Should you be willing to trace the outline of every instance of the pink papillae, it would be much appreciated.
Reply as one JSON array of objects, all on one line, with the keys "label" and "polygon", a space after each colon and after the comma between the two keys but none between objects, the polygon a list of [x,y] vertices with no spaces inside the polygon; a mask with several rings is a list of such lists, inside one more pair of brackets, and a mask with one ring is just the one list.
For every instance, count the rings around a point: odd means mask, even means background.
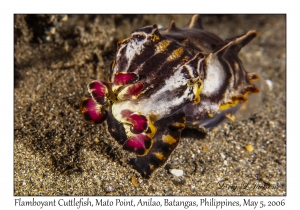
[{"label": "pink papillae", "polygon": [[106,100],[106,95],[108,91],[106,85],[99,81],[92,81],[89,85],[88,87],[91,94],[96,101],[101,104],[105,104],[107,99]]},{"label": "pink papillae", "polygon": [[137,73],[132,73],[128,72],[130,73],[117,73],[114,75],[113,84],[115,85],[119,85],[117,86],[122,85],[129,84],[135,81],[138,77],[136,74]]},{"label": "pink papillae", "polygon": [[130,110],[122,110],[122,112],[121,113],[123,118],[125,118],[125,121],[131,124],[132,124],[132,126],[131,131],[136,134],[140,133],[146,130],[148,125],[147,118],[145,116],[132,113]]},{"label": "pink papillae", "polygon": [[133,125],[132,129],[130,130],[134,133],[140,133],[144,131],[145,129],[146,131],[147,125],[147,121],[146,117],[142,115],[132,114],[130,118]]},{"label": "pink papillae", "polygon": [[146,135],[142,134],[138,134],[136,135],[135,135],[126,140],[126,141],[123,146],[123,148],[129,151],[135,152],[140,155],[143,155],[147,149],[149,149],[151,146],[151,138],[150,138]]},{"label": "pink papillae", "polygon": [[96,124],[102,123],[107,117],[107,112],[106,110],[102,110],[102,106],[98,104],[91,98],[86,98],[82,100],[80,109],[82,114],[86,120],[92,122]]},{"label": "pink papillae", "polygon": [[122,90],[118,95],[118,99],[121,100],[128,100],[135,99],[140,95],[143,90],[144,86],[142,82],[140,82],[130,85]]}]

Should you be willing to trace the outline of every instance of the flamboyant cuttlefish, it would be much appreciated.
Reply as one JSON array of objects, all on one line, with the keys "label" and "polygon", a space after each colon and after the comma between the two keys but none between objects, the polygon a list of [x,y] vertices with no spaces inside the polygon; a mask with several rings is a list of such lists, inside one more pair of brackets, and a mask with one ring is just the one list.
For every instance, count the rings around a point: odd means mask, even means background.
[{"label": "flamboyant cuttlefish", "polygon": [[133,31],[130,37],[118,42],[116,57],[111,66],[110,81],[91,81],[88,85],[88,90],[91,96],[82,100],[80,110],[85,119],[92,123],[98,124],[107,119],[108,129],[112,136],[125,150],[136,153],[136,157],[128,162],[145,177],[150,177],[153,171],[164,164],[178,144],[182,130],[187,126],[200,126],[210,129],[223,121],[226,117],[236,111],[239,103],[247,101],[246,94],[259,92],[257,88],[251,81],[258,79],[257,74],[246,72],[238,56],[239,50],[256,36],[257,31],[250,31],[243,35],[229,39],[223,40],[216,35],[203,29],[200,15],[194,15],[186,28],[177,28],[173,20],[167,29],[158,29],[156,25],[147,26]]}]

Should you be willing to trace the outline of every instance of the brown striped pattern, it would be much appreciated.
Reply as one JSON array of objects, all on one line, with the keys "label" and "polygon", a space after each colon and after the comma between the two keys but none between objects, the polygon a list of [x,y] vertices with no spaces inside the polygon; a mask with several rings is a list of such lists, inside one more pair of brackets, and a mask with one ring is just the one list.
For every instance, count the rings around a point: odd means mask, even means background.
[{"label": "brown striped pattern", "polygon": [[85,119],[93,123],[101,123],[107,116],[108,122],[108,130],[118,143],[122,144],[124,149],[134,153],[138,156],[130,160],[130,164],[145,177],[149,178],[154,170],[162,166],[167,160],[179,142],[182,129],[187,125],[202,126],[211,129],[226,119],[234,120],[234,114],[239,108],[241,103],[249,101],[246,95],[259,92],[257,87],[251,82],[259,78],[256,74],[247,72],[238,56],[239,51],[258,34],[254,31],[250,31],[246,34],[225,40],[212,33],[206,31],[203,27],[200,15],[194,15],[186,28],[178,28],[172,20],[168,28],[159,30],[156,25],[147,26],[133,31],[130,37],[118,42],[116,57],[111,66],[110,82],[93,81],[89,86],[89,91],[93,98],[83,99],[81,106],[81,112]]}]

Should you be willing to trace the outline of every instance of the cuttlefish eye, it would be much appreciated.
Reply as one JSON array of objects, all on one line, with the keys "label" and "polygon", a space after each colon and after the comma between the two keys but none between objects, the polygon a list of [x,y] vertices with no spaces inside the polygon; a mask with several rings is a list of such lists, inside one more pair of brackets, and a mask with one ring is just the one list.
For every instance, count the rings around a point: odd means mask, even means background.
[{"label": "cuttlefish eye", "polygon": [[133,34],[132,37],[138,41],[142,41],[142,40],[146,39],[146,36],[141,34]]}]

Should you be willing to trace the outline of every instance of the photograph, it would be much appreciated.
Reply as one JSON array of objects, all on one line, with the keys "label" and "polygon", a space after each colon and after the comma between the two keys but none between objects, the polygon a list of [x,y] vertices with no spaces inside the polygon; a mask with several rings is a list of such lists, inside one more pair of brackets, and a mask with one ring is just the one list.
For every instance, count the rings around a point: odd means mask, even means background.
[{"label": "photograph", "polygon": [[[284,198],[287,194],[286,99],[286,67],[286,14],[146,14],[35,14],[13,13],[13,65],[14,71],[13,94],[13,189],[16,205],[20,205],[24,196],[146,196],[143,202],[153,205],[152,196],[280,196]],[[169,198],[170,206],[175,205],[173,199]],[[129,200],[122,204],[132,205]]]}]

